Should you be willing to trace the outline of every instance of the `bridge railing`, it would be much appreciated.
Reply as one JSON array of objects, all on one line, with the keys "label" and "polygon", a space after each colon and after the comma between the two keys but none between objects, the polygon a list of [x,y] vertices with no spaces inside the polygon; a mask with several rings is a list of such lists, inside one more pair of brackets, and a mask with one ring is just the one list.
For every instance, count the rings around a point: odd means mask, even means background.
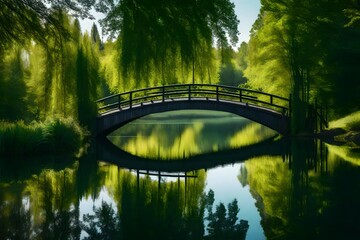
[{"label": "bridge railing", "polygon": [[279,96],[254,90],[221,85],[205,84],[178,84],[176,85],[158,86],[130,91],[110,96],[97,100],[98,108],[100,114],[115,110],[120,110],[127,109],[143,105],[168,101],[185,100],[198,100],[221,101],[226,101],[240,103],[249,104],[271,109],[281,113],[284,115],[289,115],[290,111],[290,103],[289,99]]}]

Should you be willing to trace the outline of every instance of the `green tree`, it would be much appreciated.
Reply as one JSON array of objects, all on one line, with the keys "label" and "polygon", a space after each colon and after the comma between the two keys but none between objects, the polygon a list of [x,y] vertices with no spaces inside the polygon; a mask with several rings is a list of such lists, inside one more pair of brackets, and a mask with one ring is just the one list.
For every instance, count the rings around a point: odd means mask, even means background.
[{"label": "green tree", "polygon": [[309,130],[309,121],[312,115],[307,110],[309,104],[314,104],[316,97],[331,107],[334,113],[345,110],[337,107],[346,103],[348,111],[356,110],[354,103],[358,106],[358,101],[354,93],[359,90],[359,85],[354,80],[359,74],[356,65],[358,65],[358,47],[355,43],[360,31],[354,28],[345,28],[347,19],[343,10],[351,5],[352,0],[342,1],[337,4],[330,4],[326,1],[285,1],[277,0],[271,1],[263,0],[260,15],[253,27],[251,38],[249,43],[248,66],[245,72],[251,86],[263,89],[272,92],[277,92],[287,97],[291,92],[293,106],[292,129],[295,133]]},{"label": "green tree", "polygon": [[280,95],[286,97],[288,97],[291,91],[291,84],[289,71],[286,64],[285,55],[282,36],[283,37],[282,31],[284,22],[283,20],[278,20],[270,13],[265,14],[263,10],[253,26],[251,37],[248,46],[248,54],[247,58],[248,64],[244,72],[245,76],[248,80],[248,84],[254,89],[264,90],[263,91]]},{"label": "green tree", "polygon": [[81,123],[89,126],[91,130],[95,125],[94,121],[95,121],[97,112],[95,102],[97,95],[99,85],[100,81],[99,66],[98,47],[99,46],[97,42],[92,42],[88,35],[84,35],[82,43],[78,48],[77,56],[76,69],[76,87],[77,109],[78,118]]},{"label": "green tree", "polygon": [[0,102],[0,119],[4,119],[12,121],[17,120],[23,119],[27,116],[26,101],[26,89],[25,80],[28,74],[25,68],[26,68],[25,64],[28,64],[27,58],[27,53],[21,47],[17,46],[10,50],[6,51],[3,57],[0,61],[0,85],[1,89]]},{"label": "green tree", "polygon": [[103,46],[100,36],[97,26],[94,22],[91,29],[91,41],[92,43],[97,45],[99,50],[102,50],[103,48]]},{"label": "green tree", "polygon": [[32,42],[24,47],[24,51],[23,58],[28,61],[28,68],[17,71],[28,78],[26,82],[26,93],[22,99],[26,100],[27,107],[22,109],[27,109],[32,116],[28,119],[44,120],[55,115],[61,115],[65,117],[71,117],[78,120],[83,124],[89,126],[93,123],[96,113],[96,108],[94,102],[98,95],[100,82],[99,43],[92,42],[89,36],[81,34],[80,22],[76,19],[73,19],[66,13],[61,10],[53,12],[53,17],[61,20],[63,29],[68,33],[64,35],[54,29],[54,35],[45,36],[46,40],[46,46],[40,43]]},{"label": "green tree", "polygon": [[[137,81],[146,81],[151,78],[151,73],[162,73],[169,67],[167,63],[175,63],[179,58],[181,65],[185,66],[188,71],[192,72],[192,81],[195,82],[195,70],[201,76],[208,72],[206,63],[211,63],[212,42],[216,40],[219,47],[224,48],[229,46],[229,42],[236,43],[238,32],[237,27],[238,21],[234,12],[234,4],[227,0],[201,1],[189,0],[180,2],[175,0],[167,1],[160,0],[132,1],[124,0],[115,4],[109,1],[108,5],[104,4],[102,10],[108,14],[102,22],[104,30],[119,39],[119,47],[121,71],[123,76],[131,76]],[[165,72],[173,72],[180,68],[175,64],[170,64],[171,69]],[[163,84],[167,79],[162,79]]]},{"label": "green tree", "polygon": [[246,78],[243,76],[243,72],[238,64],[237,65],[236,58],[236,54],[232,48],[228,48],[226,49],[222,49],[221,51],[222,59],[222,63],[220,68],[219,77],[219,83],[223,85],[225,85],[237,87],[241,84],[243,84],[246,82]]},{"label": "green tree", "polygon": [[243,41],[238,49],[236,56],[237,64],[238,64],[241,71],[244,72],[248,65],[248,43],[244,42]]}]

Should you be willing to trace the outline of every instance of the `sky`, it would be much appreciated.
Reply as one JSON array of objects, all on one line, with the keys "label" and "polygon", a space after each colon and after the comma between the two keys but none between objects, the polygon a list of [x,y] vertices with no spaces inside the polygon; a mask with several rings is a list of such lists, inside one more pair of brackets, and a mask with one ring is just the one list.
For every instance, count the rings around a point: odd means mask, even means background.
[{"label": "sky", "polygon": [[249,31],[250,31],[253,24],[257,18],[258,14],[260,10],[260,0],[231,0],[235,5],[235,12],[237,16],[240,21],[239,28],[240,33],[238,46],[239,45],[243,42],[243,41],[248,42],[250,37],[249,35]]},{"label": "sky", "polygon": [[[237,45],[238,47],[243,41],[248,42],[249,40],[249,32],[251,29],[252,25],[256,19],[259,12],[260,6],[260,0],[229,0],[235,4],[235,13],[237,14],[239,21],[240,19],[239,29],[240,33],[239,37],[239,41]],[[97,24],[99,29],[100,29],[100,27],[96,20],[92,20],[86,19],[80,21],[81,25],[81,28],[83,32],[88,31],[89,33],[94,22]],[[101,15],[97,13],[92,12],[95,18],[101,18]]]}]

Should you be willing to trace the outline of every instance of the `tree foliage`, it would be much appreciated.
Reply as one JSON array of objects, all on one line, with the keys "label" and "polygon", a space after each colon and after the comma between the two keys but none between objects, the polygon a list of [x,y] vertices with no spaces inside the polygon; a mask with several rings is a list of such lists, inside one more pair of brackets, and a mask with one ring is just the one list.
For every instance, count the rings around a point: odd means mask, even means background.
[{"label": "tree foliage", "polygon": [[274,93],[279,93],[287,98],[291,92],[293,104],[295,110],[293,119],[297,121],[294,125],[300,131],[304,130],[307,105],[312,104],[317,100],[326,104],[332,111],[333,116],[349,113],[359,108],[359,98],[355,96],[360,89],[357,79],[360,73],[358,68],[360,56],[358,41],[360,34],[359,29],[345,26],[348,22],[347,9],[354,9],[354,1],[350,0],[342,1],[337,1],[337,4],[330,4],[326,1],[309,1],[277,0],[271,1],[263,0],[260,14],[253,27],[248,49],[248,65],[244,72],[249,81],[250,86]]},{"label": "tree foliage", "polygon": [[52,9],[50,16],[61,24],[62,30],[53,29],[55,34],[41,36],[44,42],[36,42],[29,35],[23,44],[18,43],[1,51],[0,69],[1,103],[0,118],[8,120],[18,120],[23,119],[27,122],[34,120],[44,120],[55,116],[70,117],[79,121],[84,125],[93,125],[96,113],[95,100],[101,91],[100,86],[99,58],[101,42],[97,30],[94,26],[92,39],[87,35],[82,35],[79,21],[70,17],[66,12],[60,9]]},{"label": "tree foliage", "polygon": [[[104,29],[114,37],[118,38],[120,58],[119,62],[122,67],[122,75],[127,76],[133,74],[135,79],[148,78],[152,68],[153,70],[162,72],[170,67],[171,71],[175,71],[179,66],[176,58],[180,59],[180,63],[191,67],[194,73],[195,64],[199,66],[202,58],[209,59],[212,49],[213,41],[217,41],[219,47],[226,48],[231,43],[237,43],[238,28],[237,30],[238,21],[234,12],[234,4],[227,0],[220,0],[210,1],[200,0],[172,1],[157,0],[135,1],[123,0],[115,4],[113,1],[105,1],[103,11],[107,13],[106,17],[102,22]],[[167,63],[175,62],[169,66]]]},{"label": "tree foliage", "polygon": [[25,80],[29,73],[26,70],[26,63],[24,57],[24,53],[20,47],[16,46],[14,49],[6,51],[0,60],[0,119],[3,119],[11,121],[23,119],[26,115],[26,109],[24,106],[26,102],[25,98],[26,92]]},{"label": "tree foliage", "polygon": [[93,0],[83,0],[79,1],[69,0],[47,0],[43,1],[37,0],[0,0],[0,22],[1,26],[0,31],[0,52],[12,45],[14,42],[23,43],[30,38],[46,45],[46,38],[43,36],[55,34],[55,31],[65,33],[66,32],[61,21],[52,14],[59,9],[66,10],[73,15],[79,17],[91,17],[88,13],[95,1]]}]

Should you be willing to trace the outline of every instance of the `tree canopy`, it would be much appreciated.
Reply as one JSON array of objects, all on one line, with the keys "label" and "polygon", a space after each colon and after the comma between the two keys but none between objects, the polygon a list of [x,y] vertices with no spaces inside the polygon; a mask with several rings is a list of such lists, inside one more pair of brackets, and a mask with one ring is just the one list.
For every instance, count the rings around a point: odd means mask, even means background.
[{"label": "tree canopy", "polygon": [[53,15],[54,11],[61,9],[67,11],[76,17],[84,18],[85,17],[91,18],[89,11],[95,2],[94,0],[83,0],[79,1],[69,0],[47,0],[43,1],[37,0],[0,0],[0,21],[1,25],[0,32],[0,52],[14,43],[17,42],[23,43],[27,39],[31,38],[36,41],[46,43],[45,35],[57,33],[66,31],[63,27],[62,22]]},{"label": "tree canopy", "polygon": [[[249,43],[248,60],[248,66],[245,70],[245,75],[249,80],[250,86],[261,88],[266,91],[280,93],[287,97],[291,92],[295,111],[293,120],[298,120],[304,118],[306,109],[309,103],[314,104],[317,100],[327,105],[331,110],[333,116],[345,114],[357,110],[359,105],[359,100],[356,96],[360,90],[358,84],[360,52],[358,41],[360,34],[355,15],[349,13],[355,13],[358,8],[358,1],[351,0],[337,1],[333,5],[325,0],[321,1],[271,0],[262,0],[261,11],[257,20],[253,26],[251,38]],[[304,124],[297,122],[297,126]]]},{"label": "tree canopy", "polygon": [[166,61],[177,56],[181,57],[181,62],[189,65],[194,63],[195,59],[202,55],[208,55],[215,41],[219,47],[224,48],[236,43],[238,39],[238,20],[234,11],[234,4],[227,0],[216,0],[212,1],[204,0],[145,0],[141,1],[137,0],[123,0],[116,3],[113,1],[106,1],[97,9],[106,13],[106,17],[102,21],[102,25],[106,33],[118,39],[121,54],[120,61],[125,76],[128,72],[145,75],[153,64],[157,69]]}]

